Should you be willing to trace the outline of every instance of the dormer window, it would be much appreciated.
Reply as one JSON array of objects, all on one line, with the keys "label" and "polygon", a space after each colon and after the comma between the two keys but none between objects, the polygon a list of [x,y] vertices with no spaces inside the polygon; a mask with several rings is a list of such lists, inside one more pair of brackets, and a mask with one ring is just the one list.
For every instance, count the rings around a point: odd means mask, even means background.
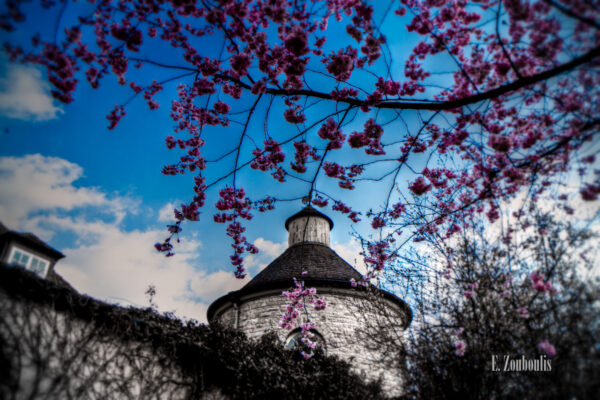
[{"label": "dormer window", "polygon": [[28,270],[33,272],[44,278],[46,277],[47,271],[50,264],[48,260],[43,259],[21,248],[14,246],[12,246],[10,254],[8,259],[10,264],[17,265],[21,266]]}]

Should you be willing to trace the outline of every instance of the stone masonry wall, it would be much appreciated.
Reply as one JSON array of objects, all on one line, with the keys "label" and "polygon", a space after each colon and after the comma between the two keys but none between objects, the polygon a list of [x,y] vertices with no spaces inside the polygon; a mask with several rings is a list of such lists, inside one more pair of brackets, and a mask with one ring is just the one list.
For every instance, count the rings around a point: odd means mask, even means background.
[{"label": "stone masonry wall", "polygon": [[[337,356],[351,363],[355,371],[369,380],[382,378],[384,390],[391,396],[399,396],[403,390],[403,380],[398,369],[391,368],[383,361],[386,357],[385,349],[380,346],[370,346],[369,333],[364,330],[364,320],[374,321],[382,317],[364,297],[349,290],[318,288],[318,295],[323,296],[328,303],[328,308],[320,311],[311,310],[311,321],[316,322],[318,332],[323,336],[328,354]],[[250,338],[257,338],[270,331],[274,331],[284,343],[290,333],[280,327],[279,322],[288,302],[279,291],[248,299],[243,299],[239,305],[238,328],[245,332]],[[230,307],[215,316],[222,323],[233,327],[235,319],[235,309]],[[408,318],[395,304],[385,300],[387,309],[395,314],[398,321]]]}]

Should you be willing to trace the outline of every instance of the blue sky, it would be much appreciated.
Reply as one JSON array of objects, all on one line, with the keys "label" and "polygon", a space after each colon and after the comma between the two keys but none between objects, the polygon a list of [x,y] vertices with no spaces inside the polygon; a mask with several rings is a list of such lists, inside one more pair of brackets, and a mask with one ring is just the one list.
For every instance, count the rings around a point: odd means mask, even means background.
[{"label": "blue sky", "polygon": [[[177,256],[168,259],[154,251],[153,244],[166,236],[165,225],[171,222],[172,208],[191,197],[192,175],[172,177],[160,174],[163,165],[176,160],[179,154],[166,149],[163,139],[172,132],[173,123],[169,116],[170,106],[179,80],[172,81],[156,99],[162,104],[159,110],[150,112],[141,96],[127,105],[127,115],[114,131],[107,130],[108,122],[105,117],[115,104],[123,102],[131,96],[131,91],[116,84],[112,77],[107,78],[98,90],[91,89],[81,76],[73,104],[59,104],[49,96],[49,85],[43,71],[35,67],[9,63],[5,56],[0,56],[0,220],[13,230],[33,232],[66,255],[57,265],[57,270],[80,291],[113,302],[146,306],[144,292],[150,283],[157,287],[156,303],[162,311],[176,311],[179,315],[204,320],[206,307],[213,299],[245,284],[233,278],[233,268],[229,263],[230,243],[225,234],[225,226],[213,224],[210,208],[203,213],[198,223],[185,223],[181,244],[176,248]],[[252,276],[286,249],[287,235],[283,225],[286,218],[303,207],[300,201],[279,203],[275,211],[257,217],[248,226],[247,236],[262,251],[246,260]],[[349,220],[329,211],[336,225],[332,235],[332,247],[351,264],[360,266],[358,243],[351,238]],[[53,36],[55,20],[32,8],[24,29],[5,37],[14,42],[28,43],[32,33],[39,30],[43,37]],[[239,139],[239,125],[210,132],[213,144],[206,149],[209,158],[231,148]],[[278,185],[268,176],[247,169],[237,178],[244,184],[268,194]],[[345,192],[344,200],[363,208],[372,201],[371,189],[359,192]],[[163,70],[151,69],[140,76],[140,84],[169,77]],[[141,57],[160,53],[163,59],[173,51],[162,45],[153,45],[142,50]],[[293,132],[294,127],[276,120],[269,127],[271,132]],[[305,195],[305,188],[288,185],[283,196],[296,197]],[[408,41],[396,39],[390,43],[392,48],[405,53],[410,49]],[[250,130],[262,132],[262,120],[257,118]],[[217,190],[209,191],[208,205],[215,204]],[[219,49],[203,46],[203,54],[214,55]],[[73,16],[71,8],[67,8],[64,20]],[[278,106],[279,120],[283,109]]]},{"label": "blue sky", "polygon": [[[1,145],[0,150],[0,219],[11,229],[33,232],[68,256],[57,264],[57,270],[78,289],[97,297],[126,304],[146,305],[144,291],[149,284],[156,285],[158,292],[156,302],[163,311],[176,310],[181,315],[203,320],[206,306],[217,297],[246,283],[235,280],[228,262],[230,243],[224,232],[224,226],[213,223],[210,211],[205,212],[198,223],[186,223],[176,257],[168,259],[156,252],[152,245],[166,236],[165,225],[171,221],[172,207],[187,199],[191,189],[190,176],[168,177],[160,173],[161,167],[175,156],[164,147],[164,137],[170,133],[171,122],[167,107],[149,113],[144,105],[132,103],[127,116],[115,131],[108,131],[105,116],[115,99],[81,85],[74,104],[66,106],[52,100],[42,73],[34,67],[9,64],[4,58],[0,78]],[[252,275],[286,249],[287,236],[282,222],[301,207],[301,202],[280,203],[275,211],[257,217],[249,226],[248,235],[262,253],[247,260]],[[357,257],[358,247],[348,235],[350,228],[344,219],[337,220],[332,237],[335,249],[350,262]],[[209,204],[214,203],[216,190],[209,192]]]},{"label": "blue sky", "polygon": [[[160,174],[163,165],[176,161],[180,153],[165,148],[164,138],[172,132],[173,123],[169,116],[171,102],[182,79],[170,82],[156,98],[162,107],[151,113],[140,96],[127,105],[127,114],[115,130],[109,132],[106,116],[115,105],[125,102],[131,95],[131,90],[118,85],[111,76],[96,91],[81,78],[73,104],[59,104],[49,96],[49,86],[43,71],[34,67],[10,63],[0,54],[0,220],[11,229],[35,233],[68,256],[57,264],[57,270],[80,291],[108,301],[146,306],[145,289],[152,283],[157,289],[156,302],[161,310],[204,321],[206,307],[216,298],[245,284],[233,278],[233,267],[229,264],[230,242],[223,225],[212,223],[212,208],[206,208],[198,223],[186,223],[176,256],[168,259],[156,252],[152,245],[166,237],[165,226],[171,222],[172,208],[192,197],[192,175],[172,177]],[[248,270],[252,276],[286,249],[287,234],[283,225],[286,218],[299,210],[303,205],[298,201],[278,203],[276,210],[266,214],[258,214],[248,225],[247,236],[262,252],[247,259]],[[306,195],[306,187],[292,183],[282,187],[268,175],[247,169],[237,177],[242,185],[254,189],[250,196],[255,199],[270,193],[286,199]],[[419,38],[405,34],[404,25],[409,19],[390,16],[382,30],[397,33],[388,36],[389,49],[398,57],[393,64],[394,78],[402,79],[403,61]],[[324,211],[335,221],[331,246],[351,264],[361,267],[358,244],[352,237],[348,219],[330,211]],[[359,209],[377,208],[381,205],[372,199],[381,199],[391,185],[363,184],[360,190],[350,192],[328,187],[333,193]],[[239,142],[240,126],[233,124],[229,127],[207,131],[206,155],[210,159],[231,149]],[[33,9],[25,29],[5,38],[25,44],[38,28],[43,35],[54,35],[54,20]],[[283,121],[281,104],[275,104],[268,132],[276,138],[287,138],[296,129]],[[167,46],[155,45],[142,47],[141,57],[168,59],[176,56]],[[138,77],[140,85],[171,77],[170,72],[151,68]],[[249,129],[258,144],[263,140],[263,121],[259,110]],[[427,68],[448,71],[452,65],[440,55],[428,61]],[[207,171],[209,182],[234,163],[229,157],[216,169]],[[217,55],[216,40],[202,46],[203,55]],[[347,133],[361,129],[365,118],[359,118],[346,128]],[[208,207],[216,202],[217,188],[208,191]],[[341,152],[336,157],[364,157],[356,150],[352,153]],[[433,75],[431,83],[443,84],[448,77]],[[404,113],[409,124],[415,123],[415,113]],[[246,140],[246,161],[254,145]],[[371,77],[357,73],[353,79],[368,81]],[[314,112],[322,112],[331,107],[320,103]],[[242,109],[250,103],[243,101],[235,107]],[[390,127],[402,133],[401,123]],[[320,188],[327,186],[327,180],[319,179]],[[314,78],[311,84],[319,85],[322,78]],[[364,233],[364,223],[354,227]],[[71,16],[72,9],[67,7],[66,20]],[[330,38],[343,36],[329,31]],[[342,44],[331,39],[329,46]],[[400,176],[405,181],[415,176]],[[364,88],[373,89],[370,82]]]}]

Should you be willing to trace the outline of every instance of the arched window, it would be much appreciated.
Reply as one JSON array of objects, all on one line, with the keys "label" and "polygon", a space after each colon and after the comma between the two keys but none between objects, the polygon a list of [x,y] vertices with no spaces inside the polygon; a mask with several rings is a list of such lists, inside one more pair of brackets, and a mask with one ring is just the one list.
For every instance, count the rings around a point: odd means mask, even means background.
[{"label": "arched window", "polygon": [[[289,334],[286,340],[285,344],[286,348],[294,349],[296,348],[302,350],[304,349],[304,345],[301,341],[302,335],[300,328],[296,328]],[[327,353],[326,344],[324,339],[322,335],[318,331],[314,330],[309,331],[314,335],[310,340],[317,343],[317,349],[321,349],[321,350],[325,356]]]}]

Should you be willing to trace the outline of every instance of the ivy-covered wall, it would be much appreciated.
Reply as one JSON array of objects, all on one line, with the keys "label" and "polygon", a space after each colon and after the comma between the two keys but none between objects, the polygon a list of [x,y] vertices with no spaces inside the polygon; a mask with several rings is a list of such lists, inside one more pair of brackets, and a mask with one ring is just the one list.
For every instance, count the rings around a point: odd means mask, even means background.
[{"label": "ivy-covered wall", "polygon": [[[368,381],[380,380],[385,393],[392,396],[398,396],[403,393],[404,383],[400,368],[391,366],[386,357],[387,346],[371,346],[373,331],[365,331],[365,321],[379,322],[378,326],[382,326],[386,323],[383,319],[391,314],[396,321],[405,321],[409,318],[396,304],[379,298],[378,308],[373,304],[375,300],[364,293],[354,290],[331,288],[319,288],[318,292],[329,305],[326,309],[310,313],[311,321],[316,322],[319,334],[323,337],[328,354],[349,362],[353,371]],[[281,290],[255,294],[248,298],[242,298],[237,310],[231,307],[217,313],[215,319],[225,326],[234,326],[237,312],[237,327],[250,338],[256,338],[268,332],[274,332],[281,341],[286,341],[290,332],[280,328],[281,315],[290,301],[281,295]],[[301,315],[298,320],[306,323],[305,316]]]},{"label": "ivy-covered wall", "polygon": [[348,363],[319,354],[306,361],[296,352],[285,349],[275,335],[264,336],[256,341],[248,340],[243,333],[217,325],[208,326],[179,320],[170,315],[161,315],[151,309],[122,308],[104,303],[41,279],[19,268],[0,266],[0,399],[42,398],[49,399],[143,398],[180,399],[376,399],[384,397],[378,385],[365,383],[350,371]]}]

